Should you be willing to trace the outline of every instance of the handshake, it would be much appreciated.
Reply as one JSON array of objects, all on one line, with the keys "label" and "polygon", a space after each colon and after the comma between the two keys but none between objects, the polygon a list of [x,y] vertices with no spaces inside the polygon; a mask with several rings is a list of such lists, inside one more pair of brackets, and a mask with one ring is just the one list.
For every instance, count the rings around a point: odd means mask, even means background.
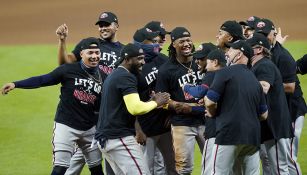
[{"label": "handshake", "polygon": [[[201,99],[199,103],[188,103],[175,101],[170,99],[170,94],[165,92],[161,93],[161,92],[156,93],[152,92],[151,96],[151,100],[156,102],[157,103],[157,107],[160,108],[167,106],[168,106],[168,110],[172,110],[176,112],[178,114],[189,114],[193,112],[193,107],[203,107],[204,105],[202,100]],[[203,108],[203,110],[201,111],[205,112],[205,108]]]},{"label": "handshake", "polygon": [[181,114],[189,114],[193,112],[192,107],[197,106],[202,106],[201,104],[191,103],[178,102],[176,101],[170,100],[168,103],[168,109],[173,110],[178,114],[180,113]]}]

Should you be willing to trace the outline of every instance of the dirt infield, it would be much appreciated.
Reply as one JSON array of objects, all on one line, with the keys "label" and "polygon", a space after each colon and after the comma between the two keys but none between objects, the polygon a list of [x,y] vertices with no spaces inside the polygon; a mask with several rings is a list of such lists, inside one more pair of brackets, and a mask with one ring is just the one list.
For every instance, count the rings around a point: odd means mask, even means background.
[{"label": "dirt infield", "polygon": [[116,13],[119,19],[120,28],[118,39],[124,42],[131,41],[132,36],[136,29],[141,27],[146,23],[152,20],[161,20],[169,31],[176,26],[185,26],[191,31],[194,41],[214,41],[219,26],[227,19],[243,20],[253,15],[269,18],[273,20],[276,26],[281,26],[284,33],[289,34],[292,40],[307,40],[307,0],[257,0],[259,1],[237,0],[230,1],[224,0],[157,0],[153,1],[143,0],[84,0],[65,1],[61,0],[28,0],[24,1],[20,0],[15,0],[7,1],[1,0],[0,13],[0,19],[1,23],[0,32],[0,45],[52,43],[57,43],[57,39],[55,33],[57,26],[65,22],[69,27],[69,42],[74,43],[87,36],[97,36],[97,27],[93,26],[102,11],[111,11]]}]

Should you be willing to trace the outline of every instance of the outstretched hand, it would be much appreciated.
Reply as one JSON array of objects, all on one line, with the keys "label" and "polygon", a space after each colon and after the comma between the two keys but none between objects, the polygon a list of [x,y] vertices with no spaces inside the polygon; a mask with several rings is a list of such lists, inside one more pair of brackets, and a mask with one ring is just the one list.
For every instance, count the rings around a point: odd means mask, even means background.
[{"label": "outstretched hand", "polygon": [[68,35],[68,28],[66,24],[63,24],[61,25],[57,28],[56,33],[59,38],[59,39],[63,40],[64,38],[65,40]]},{"label": "outstretched hand", "polygon": [[3,95],[9,94],[7,93],[9,92],[15,88],[15,84],[13,83],[8,83],[4,85],[1,89],[2,96]]}]

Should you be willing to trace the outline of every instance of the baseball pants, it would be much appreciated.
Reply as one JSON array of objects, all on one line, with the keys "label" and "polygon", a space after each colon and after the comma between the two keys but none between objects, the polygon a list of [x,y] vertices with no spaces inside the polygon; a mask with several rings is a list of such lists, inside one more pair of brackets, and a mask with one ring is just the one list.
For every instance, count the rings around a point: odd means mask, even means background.
[{"label": "baseball pants", "polygon": [[[71,159],[69,168],[67,170],[65,174],[66,175],[80,175],[85,164],[86,163],[85,160],[84,156],[80,148],[77,147],[75,152]],[[106,172],[105,175],[115,175],[112,169],[109,164],[105,161],[104,162],[104,172]]]},{"label": "baseball pants", "polygon": [[272,175],[271,169],[271,165],[267,154],[266,149],[264,144],[261,144],[261,146],[259,151],[262,167],[262,175]]},{"label": "baseball pants", "polygon": [[176,175],[177,173],[175,167],[175,162],[174,149],[173,151],[171,132],[168,132],[163,134],[151,137],[148,137],[146,142],[146,146],[143,147],[144,156],[147,162],[151,175]]},{"label": "baseball pants", "polygon": [[96,145],[92,147],[91,146],[92,141],[96,130],[95,126],[90,129],[86,131],[82,131],[74,129],[63,124],[55,122],[54,125],[53,138],[52,142],[53,146],[53,165],[56,166],[69,167],[71,158],[75,150],[75,145],[76,143],[81,150],[90,169],[91,168],[100,165],[102,160],[100,151]]},{"label": "baseball pants", "polygon": [[212,148],[212,153],[214,156],[213,166],[212,170],[211,175],[227,175],[232,174],[233,168],[235,161],[239,161],[238,162],[242,168],[241,172],[242,171],[244,175],[259,175],[260,173],[260,162],[259,152],[257,147],[252,145],[219,145],[215,144],[213,150]]},{"label": "baseball pants", "polygon": [[212,171],[214,158],[212,152],[215,142],[215,138],[208,138],[210,139],[206,139],[203,151],[202,158],[202,175],[210,175]]},{"label": "baseball pants", "polygon": [[298,154],[298,150],[299,142],[303,127],[304,123],[304,116],[299,116],[295,121],[293,124],[294,130],[294,137],[289,140],[290,142],[288,155],[289,171],[291,175],[293,174],[296,175],[300,175],[302,174],[299,163],[297,161]]},{"label": "baseball pants", "polygon": [[98,141],[98,146],[106,160],[108,161],[113,170],[116,175],[150,175],[148,167],[146,163],[145,164],[145,159],[141,149],[141,147],[136,141],[133,135],[121,138],[117,139],[109,139],[104,142],[106,143],[101,143],[101,141]]},{"label": "baseball pants", "polygon": [[176,170],[178,174],[191,174],[193,169],[194,163],[194,151],[195,141],[197,141],[199,148],[202,154],[205,142],[204,133],[205,129],[205,125],[195,126],[197,127],[187,126],[173,126],[172,124],[171,128],[173,141],[174,153],[175,151]]},{"label": "baseball pants", "polygon": [[84,156],[80,148],[76,147],[75,153],[73,155],[70,162],[70,165],[65,174],[66,175],[80,175],[83,168],[86,162],[85,163],[85,159]]},{"label": "baseball pants", "polygon": [[265,147],[269,161],[270,161],[271,169],[272,174],[284,175],[288,175],[289,173],[287,157],[289,141],[290,140],[286,138],[283,138],[278,140],[271,139],[273,140],[266,141],[263,143]]}]

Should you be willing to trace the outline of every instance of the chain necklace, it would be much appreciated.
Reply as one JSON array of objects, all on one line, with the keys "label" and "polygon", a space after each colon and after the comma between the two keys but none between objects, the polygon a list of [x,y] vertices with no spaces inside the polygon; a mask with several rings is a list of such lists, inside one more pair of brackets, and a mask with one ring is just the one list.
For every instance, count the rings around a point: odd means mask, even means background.
[{"label": "chain necklace", "polygon": [[87,70],[82,68],[89,77],[91,79],[99,83],[100,84],[102,84],[102,78],[100,73],[98,72],[101,70],[97,69],[96,74],[98,73],[98,79],[96,78],[92,75],[86,71]]},{"label": "chain necklace", "polygon": [[123,66],[117,66],[123,68],[124,69],[128,72],[130,72],[128,69]]},{"label": "chain necklace", "polygon": [[181,65],[188,70],[188,74],[191,75],[193,71],[191,67],[192,67],[192,60],[191,62],[189,67],[188,67],[183,64],[177,59],[176,59],[180,65]]}]

